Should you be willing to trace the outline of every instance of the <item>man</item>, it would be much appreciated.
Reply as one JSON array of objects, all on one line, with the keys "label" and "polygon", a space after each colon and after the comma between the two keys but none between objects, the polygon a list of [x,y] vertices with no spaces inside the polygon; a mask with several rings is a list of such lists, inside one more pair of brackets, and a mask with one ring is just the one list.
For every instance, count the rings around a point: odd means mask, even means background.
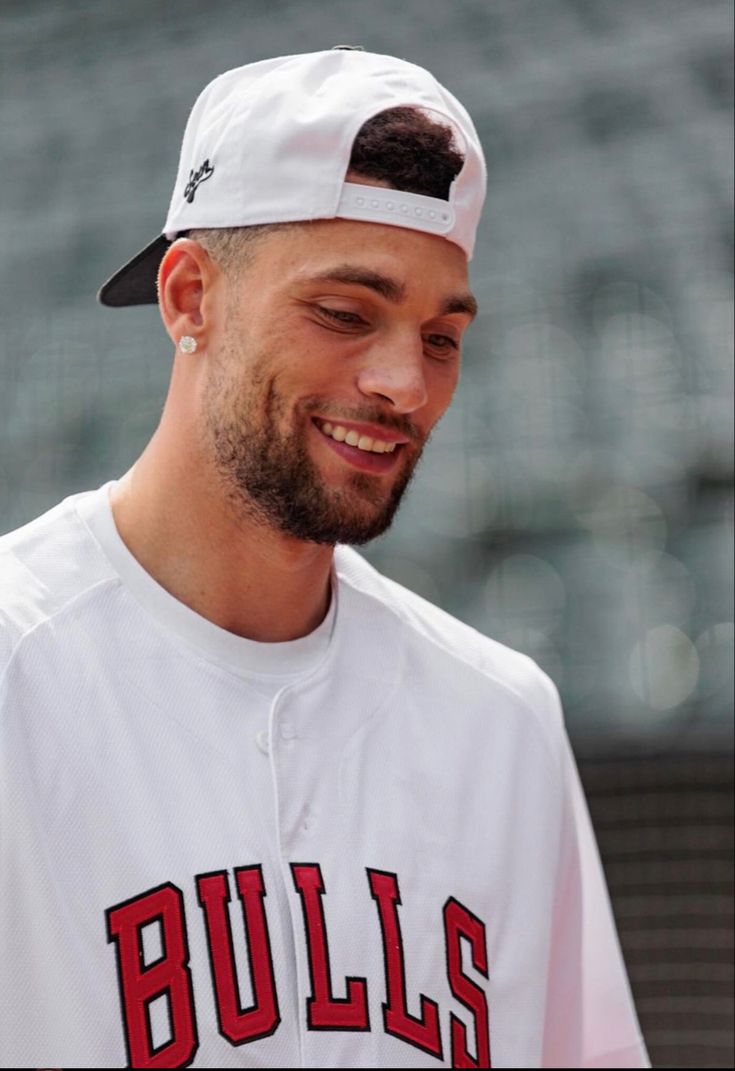
[{"label": "man", "polygon": [[162,419],[143,454],[122,478],[74,496],[0,541],[0,799],[2,803],[1,1029],[3,1066],[266,1067],[647,1067],[591,827],[553,684],[529,659],[488,639],[379,574],[346,544],[363,544],[388,528],[425,445],[457,386],[462,338],[476,311],[466,275],[485,190],[485,166],[475,128],[463,107],[425,70],[395,58],[341,48],[265,61],[226,72],[204,89],[190,115],[164,233],[111,278],[99,294],[105,305],[157,302],[177,354]]}]

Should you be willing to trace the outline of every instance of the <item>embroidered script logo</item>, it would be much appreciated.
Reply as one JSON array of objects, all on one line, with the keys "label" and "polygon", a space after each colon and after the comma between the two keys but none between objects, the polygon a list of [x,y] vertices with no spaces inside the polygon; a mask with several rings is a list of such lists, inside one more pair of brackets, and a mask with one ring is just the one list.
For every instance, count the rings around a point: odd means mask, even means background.
[{"label": "embroidered script logo", "polygon": [[214,171],[214,167],[210,165],[209,161],[207,158],[198,169],[198,171],[190,170],[189,180],[184,191],[184,197],[190,203],[192,203],[196,191],[200,183],[211,177]]}]

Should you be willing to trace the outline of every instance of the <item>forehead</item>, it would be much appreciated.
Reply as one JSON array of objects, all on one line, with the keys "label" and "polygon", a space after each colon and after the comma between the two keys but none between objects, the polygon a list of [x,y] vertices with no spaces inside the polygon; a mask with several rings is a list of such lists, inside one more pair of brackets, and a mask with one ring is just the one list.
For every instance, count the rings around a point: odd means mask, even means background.
[{"label": "forehead", "polygon": [[[455,293],[467,294],[468,288],[467,257],[461,248],[442,237],[391,225],[335,219],[304,222],[270,232],[260,248],[253,264],[260,283],[266,276],[279,287],[319,285],[338,281],[336,277],[341,275],[341,285],[359,285],[360,268],[367,275],[383,276],[397,284],[381,293],[387,300],[404,301],[420,293],[445,296]],[[351,280],[348,265],[356,270]]]}]

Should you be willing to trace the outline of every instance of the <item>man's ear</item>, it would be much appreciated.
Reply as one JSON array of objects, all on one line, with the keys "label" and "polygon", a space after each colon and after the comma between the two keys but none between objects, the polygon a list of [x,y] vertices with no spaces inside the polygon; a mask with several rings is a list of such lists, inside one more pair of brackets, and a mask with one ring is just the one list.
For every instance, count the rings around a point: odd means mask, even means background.
[{"label": "man's ear", "polygon": [[215,289],[221,277],[221,272],[204,247],[193,239],[179,238],[171,244],[160,263],[157,281],[160,314],[167,332],[175,347],[182,336],[194,337],[200,345],[204,343]]}]

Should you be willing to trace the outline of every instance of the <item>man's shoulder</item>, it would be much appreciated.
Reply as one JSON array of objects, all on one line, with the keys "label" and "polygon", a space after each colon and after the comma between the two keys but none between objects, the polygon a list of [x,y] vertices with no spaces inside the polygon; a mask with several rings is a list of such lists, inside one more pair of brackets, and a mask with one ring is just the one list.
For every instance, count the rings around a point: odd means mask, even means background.
[{"label": "man's shoulder", "polygon": [[491,685],[513,694],[526,706],[547,712],[558,723],[562,717],[558,693],[554,683],[532,658],[493,639],[380,572],[352,548],[340,546],[337,553],[337,571],[342,581],[400,623],[403,638],[421,648],[428,665],[446,666],[447,660],[465,675],[479,674]]},{"label": "man's shoulder", "polygon": [[57,617],[65,608],[104,576],[104,565],[95,552],[95,545],[74,507],[77,500],[91,492],[83,492],[64,499],[45,512],[20,527],[0,536],[0,680],[19,645],[25,638]]}]

